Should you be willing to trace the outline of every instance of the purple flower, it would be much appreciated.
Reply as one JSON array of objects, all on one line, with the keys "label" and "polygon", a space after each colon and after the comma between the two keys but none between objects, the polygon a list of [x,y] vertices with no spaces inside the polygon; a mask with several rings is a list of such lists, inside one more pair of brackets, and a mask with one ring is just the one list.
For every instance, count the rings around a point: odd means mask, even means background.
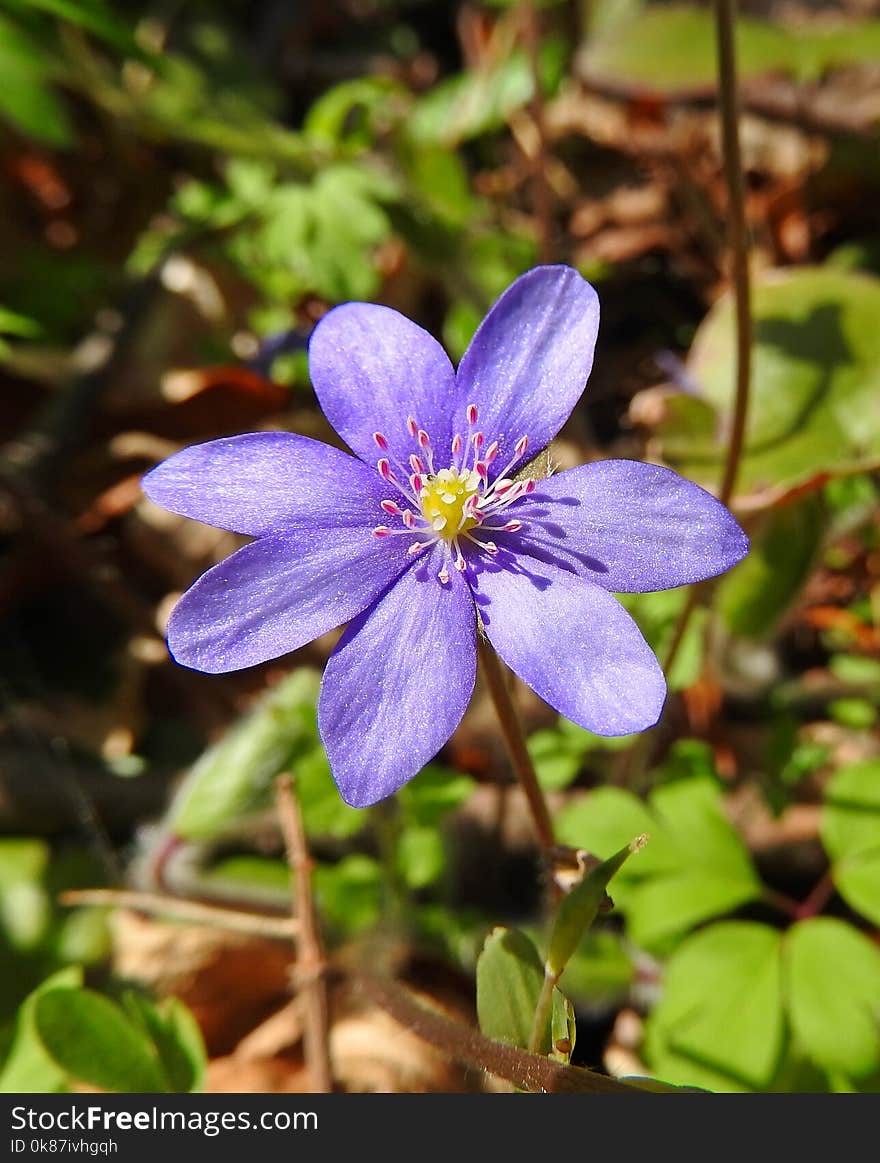
[{"label": "purple flower", "polygon": [[285,654],[343,623],[350,623],[326,665],[318,709],[319,730],[341,795],[352,806],[367,806],[393,793],[437,753],[461,721],[474,688],[478,618],[493,647],[518,676],[559,712],[599,735],[622,735],[647,729],[659,718],[666,692],[662,671],[639,630],[612,593],[653,591],[692,583],[723,572],[746,555],[748,540],[726,508],[708,493],[665,468],[624,460],[591,463],[541,479],[529,474],[528,463],[557,433],[577,402],[590,372],[599,319],[597,293],[574,269],[545,265],[518,278],[488,313],[456,371],[440,345],[415,323],[386,306],[349,302],[330,311],[312,333],[309,354],[312,382],[325,415],[356,456],[289,432],[258,432],[185,448],[146,475],[143,489],[153,501],[180,514],[256,538],[196,581],[176,605],[168,626],[169,649],[184,666],[214,673],[244,668]]}]

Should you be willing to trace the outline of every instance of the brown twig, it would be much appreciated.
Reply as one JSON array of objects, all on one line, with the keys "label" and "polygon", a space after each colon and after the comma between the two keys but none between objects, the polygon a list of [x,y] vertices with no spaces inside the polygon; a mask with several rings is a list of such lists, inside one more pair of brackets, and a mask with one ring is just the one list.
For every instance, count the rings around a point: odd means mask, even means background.
[{"label": "brown twig", "polygon": [[268,917],[219,906],[210,905],[158,893],[111,889],[68,890],[59,896],[60,903],[67,906],[97,906],[125,908],[157,916],[165,915],[174,919],[273,939],[288,940],[296,936],[299,926],[295,919]]},{"label": "brown twig", "polygon": [[461,1063],[481,1069],[509,1081],[521,1089],[533,1092],[578,1093],[633,1093],[636,1088],[622,1081],[580,1067],[566,1066],[553,1060],[484,1038],[480,1033],[420,1004],[412,994],[394,981],[363,975],[356,979],[358,988],[404,1027]]},{"label": "brown twig", "polygon": [[311,861],[298,801],[294,793],[293,777],[285,773],[276,782],[278,812],[292,878],[294,915],[298,922],[297,949],[297,979],[304,1002],[304,1029],[303,1034],[304,1056],[315,1093],[332,1093],[333,1085],[329,1049],[329,1016],[326,977],[326,965],[311,892]]}]

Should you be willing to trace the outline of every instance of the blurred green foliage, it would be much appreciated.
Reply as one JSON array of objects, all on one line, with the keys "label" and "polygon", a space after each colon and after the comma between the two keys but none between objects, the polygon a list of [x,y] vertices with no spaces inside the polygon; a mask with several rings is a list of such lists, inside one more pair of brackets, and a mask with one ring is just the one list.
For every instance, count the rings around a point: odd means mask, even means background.
[{"label": "blurred green foliage", "polygon": [[[670,712],[659,740],[602,739],[560,718],[543,719],[527,742],[542,787],[558,801],[558,840],[605,861],[641,832],[652,838],[611,884],[615,910],[580,936],[549,1014],[545,1048],[567,1062],[575,1046],[575,1022],[629,1005],[645,1013],[645,1067],[668,1082],[724,1090],[876,1090],[880,1085],[880,904],[880,765],[875,757],[880,694],[875,574],[880,448],[880,235],[868,217],[803,264],[755,274],[753,394],[736,506],[752,538],[752,554],[720,581],[689,622],[669,674]],[[549,17],[534,69],[510,2],[483,7],[467,53],[443,53],[420,75],[422,20],[432,5],[380,4],[375,42],[283,84],[246,30],[247,6],[200,3],[174,13],[98,0],[0,0],[0,112],[15,150],[65,180],[84,233],[74,246],[39,231],[10,241],[0,280],[0,364],[66,389],[71,349],[91,328],[95,313],[163,275],[170,257],[184,258],[228,299],[193,347],[209,362],[229,361],[234,334],[247,329],[256,346],[291,327],[304,336],[319,311],[345,299],[405,300],[459,357],[491,300],[541,254],[541,225],[533,211],[530,103],[559,99],[564,129],[551,177],[556,243],[581,203],[634,176],[605,139],[577,138],[580,75],[636,97],[652,94],[657,125],[675,93],[709,90],[715,71],[710,13],[703,8],[612,0],[590,5],[590,34],[583,39],[553,1],[536,6]],[[270,828],[277,775],[292,772],[315,860],[314,894],[326,937],[334,946],[376,930],[397,933],[475,976],[478,1019],[486,1036],[527,1046],[548,939],[520,915],[491,919],[462,899],[458,874],[476,863],[462,817],[491,761],[463,750],[429,766],[388,804],[360,813],[339,800],[316,729],[317,670],[299,666],[250,703],[183,774],[151,839],[133,841],[144,864],[170,839],[186,854],[187,892],[247,906],[287,909],[291,876]],[[124,991],[107,971],[111,937],[104,909],[60,907],[61,890],[104,883],[108,870],[80,844],[26,835],[0,838],[0,1090],[196,1091],[203,1085],[206,1056],[194,1018],[180,1003]],[[628,277],[648,275],[662,335],[694,335],[680,385],[664,391],[661,412],[642,434],[650,456],[715,489],[728,447],[736,356],[732,301],[724,295],[700,318],[664,318],[673,277],[651,251],[641,264],[599,258],[566,237],[565,258],[608,284],[612,333],[602,359],[636,346],[644,319],[630,302]],[[829,70],[877,58],[880,21],[787,27],[744,17],[737,28],[741,68],[747,83],[770,73],[816,84]],[[731,819],[729,792],[756,788],[771,819],[793,804],[821,805],[820,881],[802,903],[787,898]],[[675,640],[689,594],[679,590],[621,598],[661,659]],[[877,144],[834,141],[827,166],[810,181],[846,190]],[[732,709],[722,738],[682,721],[682,703],[716,687]],[[639,455],[634,429],[601,405],[576,436],[592,451],[612,428],[627,455]],[[275,359],[271,372],[300,386],[297,405],[310,405],[302,350]],[[480,882],[505,884],[496,850],[476,860]],[[117,770],[152,778],[149,749],[117,761]],[[826,621],[797,620],[811,591]],[[104,209],[104,177],[115,187],[113,215]],[[745,740],[734,778],[729,755]],[[91,679],[105,663],[96,649]]]}]

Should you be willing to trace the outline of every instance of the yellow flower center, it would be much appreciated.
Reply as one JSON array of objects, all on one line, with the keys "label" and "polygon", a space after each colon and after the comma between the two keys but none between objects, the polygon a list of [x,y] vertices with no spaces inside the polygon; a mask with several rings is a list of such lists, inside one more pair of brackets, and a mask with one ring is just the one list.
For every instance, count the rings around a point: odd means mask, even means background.
[{"label": "yellow flower center", "polygon": [[468,506],[468,501],[478,493],[481,479],[477,472],[468,470],[461,472],[455,468],[447,468],[439,471],[435,476],[425,479],[419,497],[423,516],[440,538],[450,541],[479,524],[476,518],[466,514],[466,507],[473,509],[473,502]]}]

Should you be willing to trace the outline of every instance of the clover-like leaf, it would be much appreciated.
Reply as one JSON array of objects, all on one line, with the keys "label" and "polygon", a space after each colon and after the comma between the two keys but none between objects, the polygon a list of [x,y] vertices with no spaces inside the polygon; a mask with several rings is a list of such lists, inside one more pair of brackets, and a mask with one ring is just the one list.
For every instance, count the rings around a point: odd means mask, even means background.
[{"label": "clover-like leaf", "polygon": [[[755,338],[752,367],[752,391],[745,450],[737,485],[741,493],[792,488],[816,478],[870,468],[880,463],[880,413],[875,405],[880,385],[880,331],[875,324],[880,310],[880,280],[869,275],[826,267],[767,273],[755,282],[752,301]],[[717,303],[697,331],[688,363],[688,374],[704,393],[701,401],[680,397],[654,432],[664,457],[683,474],[707,482],[716,481],[725,450],[734,396],[735,332],[732,300],[727,296]],[[717,417],[712,437],[707,437],[704,416],[703,439],[683,438],[682,419],[697,408],[704,415],[707,405],[715,408]]]},{"label": "clover-like leaf", "polygon": [[876,923],[880,923],[880,761],[870,760],[845,766],[838,770],[826,786],[821,828],[823,842],[832,861],[832,875],[837,889],[851,906]]},{"label": "clover-like leaf", "polygon": [[723,813],[719,791],[709,779],[694,778],[663,785],[654,792],[647,806],[630,792],[608,787],[589,793],[559,815],[558,827],[560,840],[599,853],[615,850],[637,833],[648,833],[652,839],[636,861],[625,864],[615,879],[611,892],[616,905],[626,914],[630,936],[640,945],[652,948],[714,916],[728,912],[759,896],[762,889],[744,844]]},{"label": "clover-like leaf", "polygon": [[844,921],[830,917],[816,917],[797,924],[786,934],[784,945],[788,1012],[793,1032],[801,1049],[820,1067],[853,1079],[869,1075],[880,1066],[880,952],[870,940]]},{"label": "clover-like leaf", "polygon": [[767,926],[750,922],[726,922],[713,925],[685,940],[667,965],[662,997],[647,1021],[645,1051],[648,1064],[657,1076],[669,1082],[728,1091],[762,1090],[772,1082],[783,1052],[784,1027],[779,932]]}]

